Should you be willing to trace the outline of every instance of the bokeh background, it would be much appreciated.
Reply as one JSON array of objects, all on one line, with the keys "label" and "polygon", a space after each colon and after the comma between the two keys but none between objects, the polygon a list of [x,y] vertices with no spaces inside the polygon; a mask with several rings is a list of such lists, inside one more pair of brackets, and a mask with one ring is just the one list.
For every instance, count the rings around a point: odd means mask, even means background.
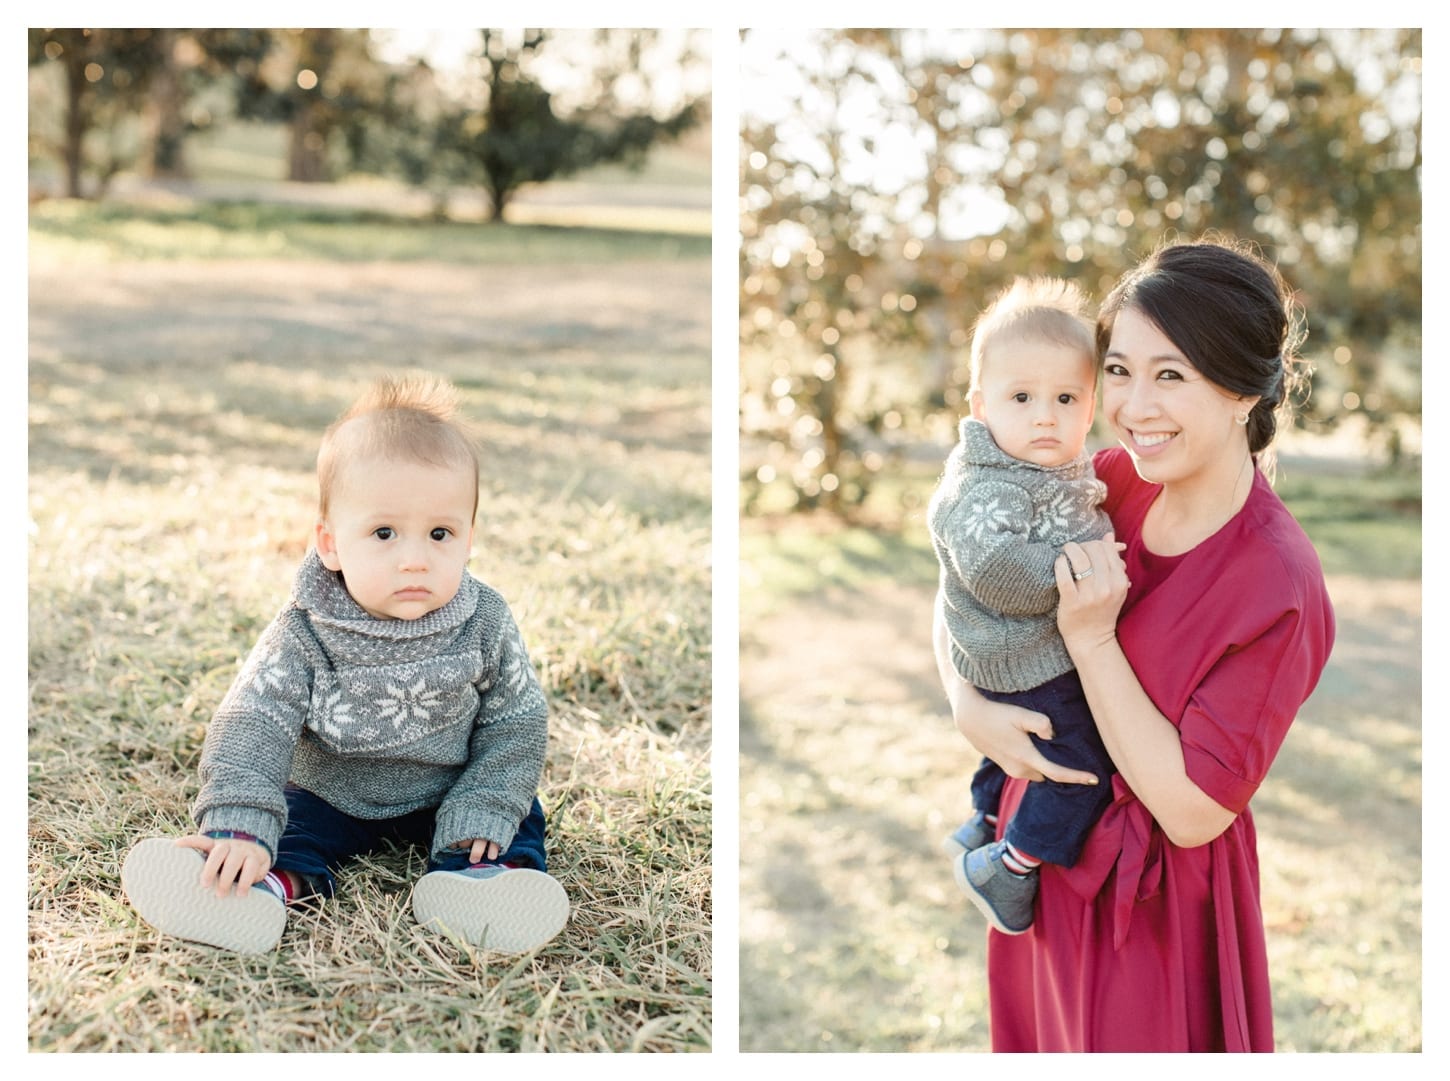
[{"label": "bokeh background", "polygon": [[1412,1051],[1420,1048],[1421,33],[1416,30],[899,30],[744,31],[740,157],[741,851],[741,1044],[755,1050],[985,1050],[984,924],[958,895],[937,840],[963,817],[975,754],[951,726],[931,657],[929,628],[936,570],[922,516],[963,410],[970,327],[982,305],[1015,273],[1075,278],[1093,299],[1162,240],[1218,232],[1256,243],[1299,293],[1314,379],[1296,426],[1280,440],[1277,488],[1319,548],[1341,626],[1333,661],[1256,799],[1279,1042],[1284,1050]]}]

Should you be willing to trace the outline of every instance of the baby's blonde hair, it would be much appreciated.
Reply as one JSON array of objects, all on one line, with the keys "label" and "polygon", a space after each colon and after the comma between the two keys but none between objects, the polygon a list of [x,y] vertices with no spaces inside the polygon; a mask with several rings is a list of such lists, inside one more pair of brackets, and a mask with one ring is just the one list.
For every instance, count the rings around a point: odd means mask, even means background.
[{"label": "baby's blonde hair", "polygon": [[970,390],[977,390],[988,346],[1006,340],[1044,340],[1065,346],[1079,348],[1093,363],[1095,383],[1097,351],[1094,326],[1086,314],[1087,303],[1085,295],[1075,283],[1063,279],[1047,277],[1017,277],[993,299],[974,324],[970,358]]},{"label": "baby's blonde hair", "polygon": [[457,413],[457,390],[450,381],[434,376],[385,377],[377,381],[324,432],[318,455],[319,516],[325,519],[346,464],[381,460],[403,460],[441,467],[464,467],[472,473],[475,493],[474,510],[476,514],[479,460],[476,443]]}]

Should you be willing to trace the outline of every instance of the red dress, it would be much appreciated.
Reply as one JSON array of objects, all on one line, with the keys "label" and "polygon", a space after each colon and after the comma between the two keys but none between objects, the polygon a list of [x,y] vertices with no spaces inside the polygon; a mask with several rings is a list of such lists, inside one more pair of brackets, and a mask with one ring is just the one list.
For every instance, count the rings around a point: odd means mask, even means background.
[{"label": "red dress", "polygon": [[[994,1051],[1272,1051],[1273,1029],[1254,826],[1247,803],[1268,771],[1298,709],[1313,689],[1330,654],[1335,625],[1319,562],[1309,540],[1259,473],[1244,508],[1214,536],[1181,556],[1158,557],[1142,547],[1141,524],[1160,486],[1141,481],[1124,450],[1097,453],[1094,465],[1110,491],[1106,503],[1132,584],[1118,622],[1118,639],[1147,695],[1180,730],[1188,776],[1213,798],[1239,815],[1225,833],[1206,845],[1185,849],[1171,844],[1119,775],[1113,778],[1114,800],[1092,832],[1079,862],[1072,869],[1043,865],[1035,925],[1020,937],[989,931],[988,970],[992,1041]],[[1008,779],[999,818],[1005,824],[1020,800],[1026,782]]]}]

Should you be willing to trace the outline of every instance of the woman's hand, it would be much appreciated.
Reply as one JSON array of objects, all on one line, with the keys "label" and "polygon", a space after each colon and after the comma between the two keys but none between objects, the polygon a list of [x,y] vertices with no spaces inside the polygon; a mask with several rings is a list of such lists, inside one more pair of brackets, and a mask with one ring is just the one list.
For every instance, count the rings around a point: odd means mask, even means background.
[{"label": "woman's hand", "polygon": [[1062,783],[1097,784],[1099,780],[1094,774],[1065,767],[1046,758],[1031,739],[1029,733],[1045,740],[1053,736],[1048,716],[1015,705],[990,701],[979,694],[969,685],[965,685],[970,694],[962,693],[952,707],[958,729],[977,750],[994,761],[1008,776],[1034,781],[1050,780]]},{"label": "woman's hand", "polygon": [[1117,619],[1130,585],[1120,551],[1127,546],[1115,541],[1113,533],[1109,531],[1101,540],[1066,543],[1054,567],[1060,596],[1057,617],[1058,627],[1070,654],[1079,665],[1087,652],[1098,645],[1115,640]]},{"label": "woman's hand", "polygon": [[214,838],[203,835],[190,835],[176,840],[179,846],[194,848],[208,855],[199,883],[206,888],[215,887],[218,897],[225,897],[233,888],[239,897],[263,878],[271,866],[271,857],[263,844],[235,838]]},{"label": "woman's hand", "polygon": [[1047,716],[1024,708],[987,699],[960,676],[950,661],[950,642],[939,597],[932,631],[939,674],[958,729],[977,751],[995,761],[1007,775],[1032,781],[1048,779],[1064,783],[1097,784],[1098,778],[1090,773],[1061,766],[1047,759],[1032,741],[1029,732],[1043,739],[1052,739],[1051,723]]}]

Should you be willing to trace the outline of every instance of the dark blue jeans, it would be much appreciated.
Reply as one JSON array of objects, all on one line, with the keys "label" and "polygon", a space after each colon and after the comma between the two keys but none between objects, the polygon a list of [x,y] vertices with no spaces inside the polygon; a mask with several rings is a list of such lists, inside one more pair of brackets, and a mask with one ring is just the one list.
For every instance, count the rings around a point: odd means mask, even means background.
[{"label": "dark blue jeans", "polygon": [[[1112,792],[1108,779],[1116,771],[1098,733],[1076,672],[1071,671],[1024,692],[1001,693],[978,689],[989,700],[1017,705],[1049,716],[1055,737],[1048,741],[1032,735],[1031,740],[1046,757],[1057,764],[1094,773],[1100,778],[1097,785],[1065,784],[1046,780],[1029,784],[1003,837],[1028,856],[1062,866],[1074,865],[1092,827],[1111,800]],[[997,764],[985,758],[973,777],[971,788],[974,810],[996,815],[1006,775]]]},{"label": "dark blue jeans", "polygon": [[[289,817],[281,838],[274,867],[308,876],[324,896],[332,897],[335,889],[334,871],[348,859],[373,851],[386,841],[420,845],[430,850],[428,871],[461,869],[469,865],[469,849],[455,849],[433,854],[431,850],[437,808],[423,808],[398,817],[374,820],[354,818],[301,787],[288,783],[285,790]],[[507,850],[499,854],[497,863],[514,863],[546,871],[544,844],[545,816],[537,797]]]}]

